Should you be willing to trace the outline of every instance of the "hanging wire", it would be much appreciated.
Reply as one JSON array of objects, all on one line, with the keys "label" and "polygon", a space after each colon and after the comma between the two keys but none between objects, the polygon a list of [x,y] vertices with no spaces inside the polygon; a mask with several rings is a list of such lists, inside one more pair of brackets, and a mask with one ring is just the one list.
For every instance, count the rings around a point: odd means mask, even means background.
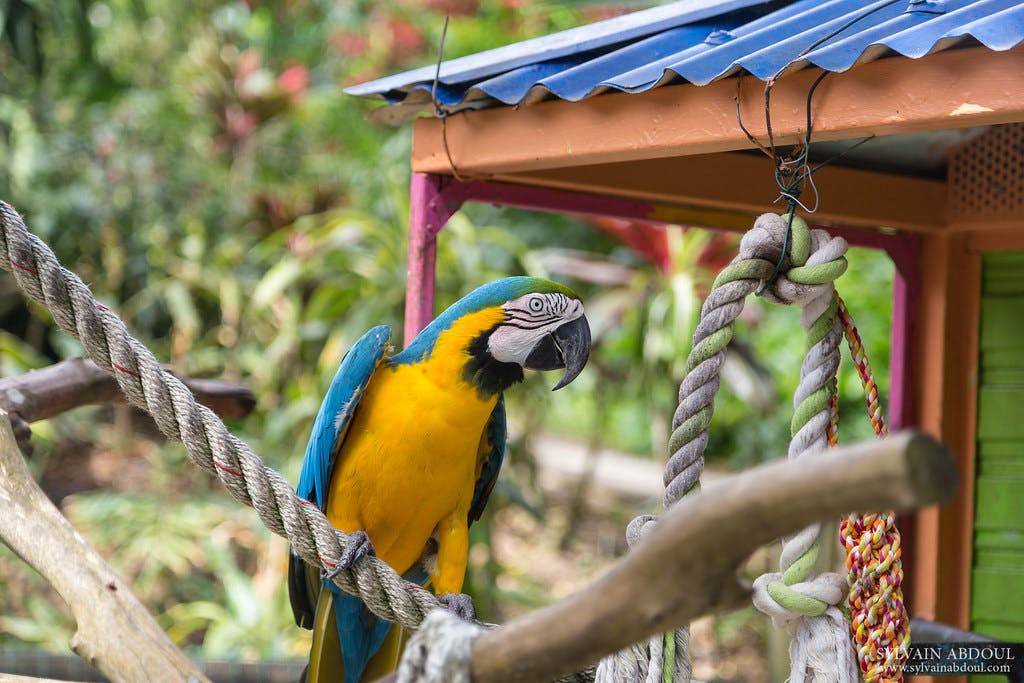
[{"label": "hanging wire", "polygon": [[460,175],[452,156],[447,137],[447,119],[452,112],[440,103],[437,94],[441,66],[443,59],[443,54],[450,17],[446,15],[444,21],[442,32],[438,47],[438,53],[434,77],[431,90],[431,97],[435,116],[441,121],[442,131],[442,144],[453,176],[459,181],[463,181],[464,177]]},{"label": "hanging wire", "polygon": [[[853,580],[855,566],[857,578],[848,600],[853,616],[854,644],[860,666],[870,680],[902,681],[905,658],[881,661],[875,652],[885,648],[891,650],[893,644],[902,645],[903,653],[910,638],[900,588],[902,573],[899,563],[899,533],[893,524],[892,513],[851,518],[841,524],[843,542],[848,552],[847,564]],[[780,190],[778,199],[787,199],[789,215],[781,252],[771,275],[756,291],[759,295],[777,280],[789,247],[796,205],[813,214],[818,209],[818,192],[813,179],[814,173],[852,151],[874,136],[864,138],[835,155],[814,166],[809,162],[812,127],[812,102],[815,91],[829,72],[824,70],[809,87],[806,103],[806,122],[803,140],[787,158],[777,153],[771,121],[770,96],[775,82],[795,62],[859,21],[900,0],[890,0],[871,7],[808,47],[774,74],[765,84],[765,117],[768,145],[761,143],[742,124],[740,105],[741,84],[737,78],[736,115],[740,127],[752,143],[773,160],[775,180]],[[840,299],[840,319],[854,331],[849,344],[869,396],[868,403],[873,425],[880,436],[886,430],[874,385],[859,338]],[[862,536],[870,519],[874,553],[867,557],[856,545]],[[837,436],[838,416],[836,399],[833,395],[827,435],[831,445]],[[814,209],[809,209],[798,199],[806,181],[815,193]],[[880,577],[882,591],[864,585],[865,577]],[[929,0],[912,0],[910,11],[914,11],[914,4],[927,5]],[[880,568],[884,562],[891,573],[882,575]],[[864,563],[857,568],[854,560]],[[853,348],[859,344],[860,354]],[[894,547],[896,561],[892,561]]]},{"label": "hanging wire", "polygon": [[[737,93],[735,98],[737,122],[747,138],[773,161],[775,181],[779,190],[779,195],[775,201],[786,199],[789,217],[782,250],[771,275],[756,293],[760,294],[767,288],[773,285],[781,271],[791,237],[792,225],[797,205],[809,214],[815,213],[819,205],[819,194],[812,175],[818,170],[837,160],[874,137],[868,136],[812,168],[809,160],[812,134],[812,107],[815,91],[830,72],[823,70],[808,89],[805,106],[805,125],[803,138],[789,155],[778,154],[771,119],[771,94],[776,81],[796,62],[824,43],[834,38],[859,22],[877,12],[902,0],[887,0],[872,7],[852,18],[833,31],[813,42],[780,68],[767,80],[764,90],[765,125],[768,141],[767,146],[756,138],[744,125],[741,114],[740,102],[742,71],[737,81]],[[814,194],[814,201],[812,209],[799,200],[805,185],[809,184]]]}]

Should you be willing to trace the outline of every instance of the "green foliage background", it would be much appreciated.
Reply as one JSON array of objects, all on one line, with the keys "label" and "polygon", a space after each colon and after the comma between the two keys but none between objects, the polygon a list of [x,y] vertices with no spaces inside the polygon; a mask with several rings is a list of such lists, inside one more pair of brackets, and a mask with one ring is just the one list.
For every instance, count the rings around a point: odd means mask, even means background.
[{"label": "green foliage background", "polygon": [[[242,381],[253,388],[259,402],[251,417],[230,426],[273,466],[295,479],[306,435],[322,395],[345,349],[370,326],[389,322],[400,339],[404,295],[410,131],[368,123],[370,104],[342,94],[344,86],[433,61],[445,13],[453,14],[445,51],[450,58],[570,27],[628,8],[518,0],[394,0],[339,3],[323,0],[161,2],[157,0],[55,1],[0,0],[0,195],[25,214],[30,225],[155,352],[183,373]],[[509,411],[523,435],[510,445],[510,468],[494,503],[531,505],[539,500],[531,475],[528,435],[539,429],[562,431],[661,458],[693,322],[713,274],[707,258],[710,232],[670,230],[671,267],[666,274],[586,223],[553,216],[470,205],[451,221],[440,241],[438,292],[442,306],[481,282],[522,271],[567,280],[585,295],[598,342],[591,369],[553,399],[541,378],[512,393]],[[201,649],[204,656],[261,659],[304,655],[305,637],[292,625],[283,578],[286,550],[243,508],[187,463],[181,448],[134,435],[118,411],[86,410],[35,426],[33,466],[42,478],[68,459],[108,457],[117,464],[106,486],[64,498],[64,511],[129,580],[177,641]],[[745,466],[785,452],[791,397],[803,350],[797,312],[768,308],[756,301],[740,323],[737,374],[719,399],[709,454],[734,466]],[[0,641],[63,648],[72,627],[57,600],[6,551],[0,551]],[[25,306],[9,278],[0,278],[0,375],[10,375],[81,353],[74,342],[55,331],[45,310]],[[887,376],[890,264],[876,254],[855,252],[840,288],[859,323],[883,387]],[[469,577],[490,618],[500,618],[502,605],[487,596],[501,567],[490,558]],[[561,269],[565,256],[625,275],[613,285],[593,283],[585,268]],[[841,381],[843,413],[860,417],[860,386],[847,368]],[[869,435],[865,419],[856,419],[850,438]],[[488,517],[475,533],[483,544],[491,536]]]}]

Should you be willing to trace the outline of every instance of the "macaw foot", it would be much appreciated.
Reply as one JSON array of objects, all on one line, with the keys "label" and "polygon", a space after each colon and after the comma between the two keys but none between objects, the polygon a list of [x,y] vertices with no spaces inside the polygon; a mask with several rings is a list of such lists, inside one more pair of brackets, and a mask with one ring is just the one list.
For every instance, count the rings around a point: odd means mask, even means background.
[{"label": "macaw foot", "polygon": [[347,544],[339,561],[332,571],[322,576],[326,580],[330,580],[336,577],[340,573],[349,569],[357,562],[368,555],[376,555],[375,549],[370,540],[369,536],[362,530],[358,530],[349,534]]},{"label": "macaw foot", "polygon": [[455,593],[451,594],[437,595],[438,601],[447,609],[463,620],[472,622],[476,620],[476,612],[475,605],[471,596],[463,593]]}]

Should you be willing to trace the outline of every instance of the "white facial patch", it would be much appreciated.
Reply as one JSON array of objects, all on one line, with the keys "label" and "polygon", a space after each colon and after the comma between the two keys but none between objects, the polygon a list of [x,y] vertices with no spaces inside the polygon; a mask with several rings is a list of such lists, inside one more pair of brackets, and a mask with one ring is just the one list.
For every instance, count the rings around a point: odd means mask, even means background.
[{"label": "white facial patch", "polygon": [[495,359],[502,362],[515,363],[524,366],[527,358],[539,340],[564,324],[580,317],[584,314],[583,303],[560,293],[532,293],[506,303],[502,307],[506,312],[506,321],[497,327],[490,336],[488,342],[488,350]]}]

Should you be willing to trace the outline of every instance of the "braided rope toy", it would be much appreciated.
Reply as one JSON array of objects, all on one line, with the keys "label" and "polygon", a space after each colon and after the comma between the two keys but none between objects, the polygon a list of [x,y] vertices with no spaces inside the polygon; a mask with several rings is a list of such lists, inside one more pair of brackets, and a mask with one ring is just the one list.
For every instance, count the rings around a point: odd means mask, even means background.
[{"label": "braided rope toy", "polygon": [[[839,536],[847,552],[846,566],[851,586],[848,601],[851,617],[851,630],[861,670],[868,683],[897,683],[903,680],[903,669],[908,656],[910,640],[909,620],[903,600],[902,585],[901,539],[893,511],[851,515],[841,522]],[[883,416],[879,394],[860,336],[844,303],[840,298],[838,312],[852,356],[864,389],[868,413],[875,433],[880,439],[888,435],[888,429]]]},{"label": "braided rope toy", "polygon": [[[797,401],[799,415],[791,451],[797,454],[824,449],[838,362],[838,345],[843,335],[837,321],[833,281],[846,270],[845,241],[818,230],[811,231],[802,219],[767,214],[759,218],[741,242],[740,254],[720,273],[704,303],[679,392],[679,405],[673,417],[669,449],[671,456],[665,468],[665,509],[697,488],[703,468],[709,428],[727,346],[733,335],[733,327],[748,295],[757,292],[776,303],[797,304],[804,308],[804,322],[811,340]],[[836,606],[846,593],[846,577],[831,573],[808,580],[817,552],[818,527],[812,527],[792,538],[786,574],[766,577],[773,590],[789,607],[778,605],[773,597],[765,598],[781,618],[791,618],[792,608],[812,614],[804,641],[823,644],[798,651],[799,680],[804,680],[805,670],[832,672],[841,667],[847,681],[856,676],[856,665],[846,632],[845,621]],[[605,658],[598,667],[597,680],[689,681],[688,629],[682,628]],[[631,544],[657,523],[651,515],[635,518],[626,533]],[[827,630],[828,637],[816,638],[817,628]],[[790,244],[789,224],[795,224]]]},{"label": "braided rope toy", "polygon": [[[886,433],[878,389],[870,370],[862,342],[832,284],[845,270],[845,242],[819,230],[812,231],[800,217],[763,215],[741,245],[740,253],[719,275],[704,305],[682,382],[670,442],[671,457],[665,469],[665,508],[697,488],[725,349],[733,335],[733,326],[747,295],[756,291],[775,303],[794,303],[804,308],[802,322],[807,332],[807,353],[801,373],[801,385],[795,397],[790,458],[837,444],[838,434],[837,374],[839,359],[838,346],[845,333],[865,391],[872,425],[879,435]],[[835,607],[852,583],[847,599],[853,619],[851,628],[858,662],[868,681],[900,681],[910,633],[900,590],[899,538],[890,513],[879,515],[852,515],[842,523],[843,541],[848,553],[846,577],[834,573],[811,577],[819,549],[816,526],[786,540],[781,573],[765,575],[761,580],[763,610],[790,627],[801,644],[794,651],[794,679],[855,680],[857,668],[845,633],[844,615]],[[689,663],[685,652],[668,653],[659,638],[603,661],[598,673],[627,673],[651,680],[650,673],[666,681],[686,681],[690,670],[672,666],[672,660]],[[642,516],[633,522],[627,536],[633,541],[655,520]],[[664,643],[687,638],[683,629],[665,636]],[[814,630],[831,634],[826,639],[810,636]],[[822,648],[806,644],[827,642]]]}]

